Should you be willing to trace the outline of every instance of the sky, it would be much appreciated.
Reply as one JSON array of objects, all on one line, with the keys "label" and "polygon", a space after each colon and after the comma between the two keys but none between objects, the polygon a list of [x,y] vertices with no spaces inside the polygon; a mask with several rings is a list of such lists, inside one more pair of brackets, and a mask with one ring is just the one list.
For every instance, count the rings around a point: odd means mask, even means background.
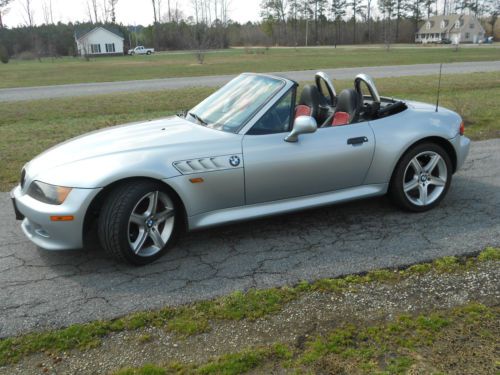
[{"label": "sky", "polygon": [[[152,5],[150,0],[119,0],[117,6],[117,22],[131,25],[138,24],[147,25],[152,23],[153,15]],[[66,23],[70,21],[88,21],[86,0],[52,0],[54,22],[62,21]],[[259,18],[259,8],[260,0],[232,0],[230,4],[230,10],[229,15],[232,20],[242,23],[249,21],[257,21]],[[12,27],[25,24],[24,10],[22,4],[26,0],[13,0],[11,4],[9,12],[5,15],[3,21],[8,27]],[[43,2],[48,3],[50,0],[31,0],[33,5],[35,23],[39,24],[43,23]],[[180,8],[187,17],[192,14],[191,0],[177,0]],[[162,13],[167,6],[163,5]],[[171,0],[171,4],[174,4],[176,0]],[[101,3],[105,0],[97,0]],[[162,2],[166,4],[166,0]]]}]

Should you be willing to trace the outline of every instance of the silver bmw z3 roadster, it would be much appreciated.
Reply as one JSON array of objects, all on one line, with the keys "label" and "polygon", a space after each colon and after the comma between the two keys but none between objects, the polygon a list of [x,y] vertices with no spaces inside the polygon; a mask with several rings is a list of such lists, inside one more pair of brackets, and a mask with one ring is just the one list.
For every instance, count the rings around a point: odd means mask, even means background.
[{"label": "silver bmw z3 roadster", "polygon": [[453,174],[462,166],[469,150],[470,141],[464,134],[463,122],[458,114],[438,106],[380,96],[373,80],[365,74],[356,76],[352,87],[338,93],[326,73],[319,72],[314,76],[315,84],[304,86],[300,92],[295,81],[278,76],[245,73],[238,76],[190,110],[179,115],[157,120],[112,127],[75,138],[50,149],[26,164],[22,170],[20,183],[11,193],[15,211],[25,235],[41,248],[56,250],[82,248],[89,237],[97,237],[103,248],[117,259],[139,265],[154,261],[168,250],[181,232],[206,227],[357,199],[389,194],[397,205],[409,211],[422,212],[439,205],[449,189]]}]

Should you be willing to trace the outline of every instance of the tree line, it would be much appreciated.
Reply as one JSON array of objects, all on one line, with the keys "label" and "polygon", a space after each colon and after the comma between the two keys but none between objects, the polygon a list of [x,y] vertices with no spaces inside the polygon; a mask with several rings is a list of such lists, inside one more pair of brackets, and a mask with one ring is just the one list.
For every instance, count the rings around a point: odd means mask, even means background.
[{"label": "tree line", "polygon": [[120,0],[83,0],[86,6],[86,21],[74,23],[55,23],[52,10],[52,0],[43,0],[43,23],[35,23],[32,0],[19,0],[23,6],[25,25],[20,27],[5,28],[2,21],[12,0],[0,0],[0,54],[25,58],[38,58],[76,55],[74,33],[77,28],[90,28],[98,25],[111,26],[123,35],[126,49],[142,44],[162,50],[225,48],[231,46],[266,45],[302,46],[371,43],[413,42],[415,33],[423,20],[433,15],[459,13],[474,14],[493,29],[500,12],[500,1],[494,0],[262,0],[260,4],[261,21],[242,24],[230,20],[230,0],[191,0],[191,12],[188,16],[179,8],[177,0],[151,0],[152,10],[152,23],[148,26],[130,26],[117,23],[116,10]]}]

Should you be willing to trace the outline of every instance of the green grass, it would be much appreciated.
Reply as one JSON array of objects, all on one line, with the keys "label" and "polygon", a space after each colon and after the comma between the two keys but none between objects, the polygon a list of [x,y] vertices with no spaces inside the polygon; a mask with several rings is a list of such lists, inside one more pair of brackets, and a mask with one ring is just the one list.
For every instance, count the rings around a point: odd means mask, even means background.
[{"label": "green grass", "polygon": [[500,60],[500,49],[495,47],[461,48],[457,53],[449,46],[416,46],[412,48],[393,48],[388,52],[383,48],[298,48],[272,48],[268,50],[262,48],[234,49],[218,52],[207,53],[204,64],[200,66],[192,53],[165,53],[149,56],[129,56],[96,58],[88,62],[78,58],[45,59],[41,61],[19,61],[13,60],[8,64],[0,64],[0,88],[91,82],[118,81],[128,80],[227,74],[235,74],[247,71],[261,72],[367,66],[469,61]]},{"label": "green grass", "polygon": [[[128,93],[64,99],[52,99],[23,102],[0,103],[0,159],[2,163],[0,170],[0,191],[9,190],[18,180],[22,165],[47,148],[67,139],[96,129],[127,122],[152,119],[176,113],[182,109],[190,108],[214,91],[213,88],[193,88],[158,92],[136,93]],[[474,139],[483,139],[500,136],[500,107],[497,102],[500,92],[500,72],[462,75],[444,75],[442,81],[441,104],[460,113],[466,121],[466,134]],[[380,93],[384,95],[431,102],[435,102],[436,76],[393,78],[380,79],[376,81]],[[352,87],[352,81],[335,81],[337,88]]]},{"label": "green grass", "polygon": [[[459,343],[453,342],[452,350],[456,350],[463,341],[463,332],[483,331],[481,345],[495,346],[494,336],[485,334],[490,331],[494,332],[495,323],[500,317],[500,308],[492,308],[476,303],[470,303],[465,306],[418,315],[401,315],[388,322],[344,324],[325,335],[311,338],[306,343],[305,349],[293,348],[283,344],[276,344],[272,346],[249,349],[215,358],[201,365],[193,365],[171,364],[164,366],[147,365],[139,368],[126,368],[118,371],[114,375],[181,374],[218,374],[235,375],[254,370],[258,373],[266,373],[268,369],[286,368],[291,373],[305,374],[318,373],[351,373],[349,369],[357,369],[352,373],[379,374],[406,374],[413,368],[425,371],[415,373],[430,373],[429,368],[439,368],[442,364],[434,356],[437,351],[438,358],[442,351],[450,349],[435,344],[440,340],[445,340],[450,336],[458,336]],[[456,365],[451,357],[452,367]]]},{"label": "green grass", "polygon": [[[304,281],[293,287],[274,288],[261,290],[250,290],[246,293],[238,292],[212,300],[174,308],[167,307],[157,310],[134,313],[118,319],[73,325],[63,329],[29,334],[0,340],[0,366],[19,361],[22,357],[35,353],[48,351],[59,352],[77,348],[83,350],[100,346],[102,338],[110,333],[152,327],[161,327],[182,337],[209,331],[211,320],[254,320],[281,311],[287,303],[298,298],[306,293],[317,291],[328,293],[355,291],[358,285],[374,282],[395,283],[412,276],[426,272],[446,273],[451,272],[449,268],[453,263],[453,273],[474,268],[478,262],[499,260],[500,256],[500,249],[489,247],[475,257],[464,258],[450,257],[438,259],[422,268],[410,267],[404,270],[375,270],[362,275],[351,275],[334,279],[324,279],[311,283]],[[440,322],[432,321],[420,321],[430,329]],[[284,348],[275,350],[285,357],[289,356]]]}]

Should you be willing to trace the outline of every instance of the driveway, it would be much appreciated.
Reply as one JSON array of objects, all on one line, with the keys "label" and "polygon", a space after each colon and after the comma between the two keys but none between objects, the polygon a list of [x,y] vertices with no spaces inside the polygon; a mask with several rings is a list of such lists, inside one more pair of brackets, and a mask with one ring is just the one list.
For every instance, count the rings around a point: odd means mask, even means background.
[{"label": "driveway", "polygon": [[0,193],[0,337],[29,331],[64,326],[74,323],[115,317],[131,312],[205,299],[252,287],[263,288],[360,272],[382,267],[398,267],[443,256],[465,254],[478,251],[489,245],[500,246],[500,139],[473,143],[470,156],[463,169],[455,177],[448,196],[437,209],[421,214],[410,214],[396,209],[384,198],[372,199],[226,226],[187,234],[169,254],[154,264],[139,268],[116,264],[97,250],[49,252],[37,248],[22,235],[19,225],[14,219],[7,193]]},{"label": "driveway", "polygon": [[[0,102],[30,100],[79,96],[88,96],[121,92],[155,91],[199,86],[218,87],[232,79],[235,75],[221,75],[217,76],[188,77],[129,81],[74,84],[20,88],[0,89]],[[360,72],[366,73],[375,78],[426,75],[438,74],[440,64],[419,64],[413,65],[379,66],[332,69],[322,69],[333,79],[353,79]],[[450,74],[480,72],[500,71],[500,61],[487,61],[483,62],[467,62],[443,64],[443,74]],[[309,81],[313,79],[316,70],[307,70],[303,71],[291,71],[270,73],[288,77],[297,81]]]}]

